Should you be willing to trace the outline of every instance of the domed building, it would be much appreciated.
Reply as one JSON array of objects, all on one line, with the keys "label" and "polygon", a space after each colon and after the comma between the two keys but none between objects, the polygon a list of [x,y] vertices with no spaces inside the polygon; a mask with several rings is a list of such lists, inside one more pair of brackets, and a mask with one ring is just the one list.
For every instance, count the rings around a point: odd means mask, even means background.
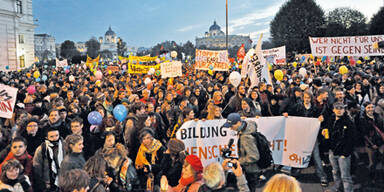
[{"label": "domed building", "polygon": [[103,39],[103,37],[99,37],[100,49],[100,51],[106,50],[110,51],[113,55],[115,57],[117,57],[117,41],[118,39],[115,32],[109,27],[108,31],[106,31],[106,32]]},{"label": "domed building", "polygon": [[[224,32],[222,31],[220,26],[214,21],[213,25],[209,26],[209,31],[205,33],[204,37],[196,37],[196,47],[199,48],[220,48],[225,49],[226,47],[226,37]],[[252,42],[250,38],[250,36],[234,35],[228,35],[228,47],[230,48],[236,46],[240,47],[243,43],[245,47],[247,49],[251,48]]]}]

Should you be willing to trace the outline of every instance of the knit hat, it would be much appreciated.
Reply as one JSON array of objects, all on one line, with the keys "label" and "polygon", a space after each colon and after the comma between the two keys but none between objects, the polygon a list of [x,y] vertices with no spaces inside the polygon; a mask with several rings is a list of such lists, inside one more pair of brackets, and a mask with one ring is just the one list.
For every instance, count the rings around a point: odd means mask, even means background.
[{"label": "knit hat", "polygon": [[169,149],[171,153],[176,154],[180,152],[181,151],[185,150],[185,146],[183,142],[183,141],[176,139],[171,139],[168,144],[168,149]]},{"label": "knit hat", "polygon": [[186,160],[196,172],[198,174],[203,172],[203,166],[200,159],[195,155],[189,155],[185,158],[185,162]]}]

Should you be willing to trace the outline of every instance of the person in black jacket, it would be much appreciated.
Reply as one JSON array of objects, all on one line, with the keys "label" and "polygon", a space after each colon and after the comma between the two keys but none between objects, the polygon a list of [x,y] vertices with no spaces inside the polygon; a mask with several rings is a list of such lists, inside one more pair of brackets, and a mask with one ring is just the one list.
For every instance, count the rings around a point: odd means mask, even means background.
[{"label": "person in black jacket", "polygon": [[39,120],[35,118],[30,118],[32,119],[28,119],[25,124],[25,129],[22,130],[20,134],[20,136],[24,137],[26,140],[28,144],[27,150],[30,155],[33,156],[35,152],[35,151],[44,141],[44,133],[42,129],[40,128],[39,127]]},{"label": "person in black jacket", "polygon": [[345,108],[343,103],[337,102],[333,106],[333,110],[334,114],[332,115],[327,128],[329,129],[323,129],[322,133],[325,138],[329,138],[331,145],[330,144],[329,159],[333,170],[334,186],[332,187],[332,191],[339,191],[342,185],[345,192],[353,191],[353,183],[352,178],[350,173],[351,163],[351,155],[354,149],[354,144],[356,136],[355,131],[356,127],[352,121],[345,112]]},{"label": "person in black jacket", "polygon": [[161,173],[162,177],[166,177],[169,182],[168,183],[171,187],[175,187],[179,184],[179,180],[181,176],[184,160],[187,155],[183,141],[176,139],[171,139],[168,143],[168,148],[164,154],[163,157],[161,164]]}]

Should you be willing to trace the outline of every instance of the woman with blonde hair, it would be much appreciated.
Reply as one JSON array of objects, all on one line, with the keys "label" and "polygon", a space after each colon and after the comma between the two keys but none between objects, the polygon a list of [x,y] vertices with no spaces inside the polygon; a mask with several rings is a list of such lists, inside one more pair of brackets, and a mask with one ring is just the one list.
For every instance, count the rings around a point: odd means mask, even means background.
[{"label": "woman with blonde hair", "polygon": [[269,180],[264,188],[263,192],[300,192],[302,191],[299,183],[294,177],[283,174],[276,174]]}]

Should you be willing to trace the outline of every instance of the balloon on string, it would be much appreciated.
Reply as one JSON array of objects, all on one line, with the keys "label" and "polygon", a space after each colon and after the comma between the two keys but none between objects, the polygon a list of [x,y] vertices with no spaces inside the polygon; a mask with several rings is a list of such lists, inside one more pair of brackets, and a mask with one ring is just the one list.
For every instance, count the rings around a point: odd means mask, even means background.
[{"label": "balloon on string", "polygon": [[43,74],[45,75],[42,75],[42,80],[45,81],[47,80],[47,75]]},{"label": "balloon on string", "polygon": [[35,71],[33,74],[34,79],[35,78],[39,78],[40,76],[40,72],[39,71]]},{"label": "balloon on string", "polygon": [[151,79],[147,77],[144,81],[145,86],[146,85],[152,82]]},{"label": "balloon on string", "polygon": [[301,62],[305,62],[305,58],[306,60],[305,56],[302,56],[301,61]]},{"label": "balloon on string", "polygon": [[229,77],[229,80],[231,84],[235,87],[238,87],[241,81],[241,76],[239,72],[235,71],[231,72],[231,73]]},{"label": "balloon on string", "polygon": [[215,67],[211,64],[210,66],[209,64],[209,70],[213,70],[214,68]]},{"label": "balloon on string", "polygon": [[101,86],[101,82],[102,81],[98,80],[95,82],[96,86],[100,87]]},{"label": "balloon on string", "polygon": [[34,85],[30,85],[29,87],[28,85],[27,92],[28,94],[33,95],[36,91],[36,89]]},{"label": "balloon on string", "polygon": [[359,60],[358,59],[357,64],[362,64],[362,62],[363,61]]},{"label": "balloon on string", "polygon": [[292,66],[296,68],[297,66],[297,62],[296,61],[292,63]]},{"label": "balloon on string", "polygon": [[122,67],[123,70],[126,70],[127,68],[126,64],[125,66],[124,64]]},{"label": "balloon on string", "polygon": [[88,121],[91,125],[100,125],[102,122],[102,118],[101,114],[97,111],[93,111],[89,113],[87,117]]},{"label": "balloon on string", "polygon": [[41,77],[35,79],[36,82],[40,82],[41,79],[39,78]]},{"label": "balloon on string", "polygon": [[113,114],[115,118],[121,122],[124,121],[127,115],[128,111],[126,107],[124,105],[120,104],[116,106],[115,107],[113,110]]},{"label": "balloon on string", "polygon": [[96,80],[101,80],[103,76],[103,75],[101,71],[97,71],[96,70],[95,75]]},{"label": "balloon on string", "polygon": [[174,58],[176,58],[178,54],[177,53],[176,51],[172,51],[171,53],[171,57]]},{"label": "balloon on string", "polygon": [[213,71],[212,70],[208,70],[208,74],[212,76],[213,75]]},{"label": "balloon on string", "polygon": [[347,72],[348,74],[348,70],[349,71],[347,67],[343,65],[344,66],[340,66],[339,69],[339,73],[342,75],[346,74]]},{"label": "balloon on string", "polygon": [[111,75],[112,73],[112,71],[110,70],[108,70],[108,74]]},{"label": "balloon on string", "polygon": [[8,65],[4,67],[6,68],[4,69],[9,70],[9,66]]},{"label": "balloon on string", "polygon": [[26,73],[26,75],[29,79],[31,77],[31,73]]},{"label": "balloon on string", "polygon": [[69,73],[69,69],[66,69],[65,72],[67,75]]},{"label": "balloon on string", "polygon": [[303,76],[304,78],[307,74],[307,70],[306,69],[302,67],[302,68],[299,69],[299,74]]},{"label": "balloon on string", "polygon": [[283,70],[276,70],[274,73],[274,75],[275,79],[280,81],[283,80],[284,74],[282,71]]},{"label": "balloon on string", "polygon": [[161,75],[161,71],[160,70],[156,70],[155,74],[156,76],[160,76]]},{"label": "balloon on string", "polygon": [[74,82],[75,81],[75,77],[72,75],[69,76],[69,81]]},{"label": "balloon on string", "polygon": [[328,56],[323,56],[322,58],[322,62],[326,61],[327,57]]},{"label": "balloon on string", "polygon": [[48,65],[44,65],[44,68],[48,68]]},{"label": "balloon on string", "polygon": [[316,61],[315,65],[318,66],[322,65],[321,64],[321,62],[320,61]]}]

